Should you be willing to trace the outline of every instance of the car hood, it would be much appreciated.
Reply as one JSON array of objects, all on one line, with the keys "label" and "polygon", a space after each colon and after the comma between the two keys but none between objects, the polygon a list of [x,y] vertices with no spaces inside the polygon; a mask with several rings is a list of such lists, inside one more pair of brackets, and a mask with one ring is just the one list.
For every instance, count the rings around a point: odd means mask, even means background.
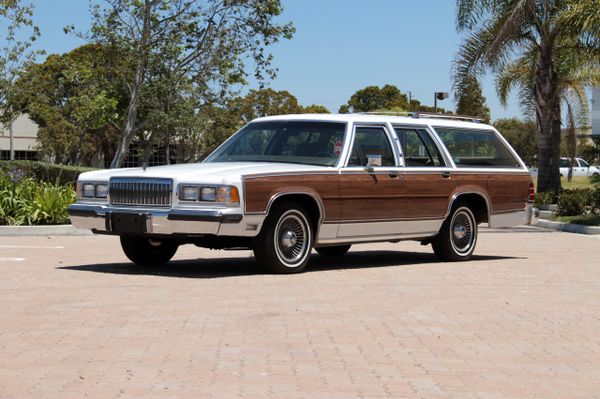
[{"label": "car hood", "polygon": [[79,177],[79,181],[106,181],[113,177],[142,178],[168,178],[178,182],[196,182],[222,184],[228,184],[239,183],[244,176],[268,173],[298,173],[334,169],[329,167],[308,165],[266,162],[262,163],[254,162],[223,162],[219,163],[203,163],[181,164],[152,167],[146,169],[140,168],[108,169],[82,173]]}]

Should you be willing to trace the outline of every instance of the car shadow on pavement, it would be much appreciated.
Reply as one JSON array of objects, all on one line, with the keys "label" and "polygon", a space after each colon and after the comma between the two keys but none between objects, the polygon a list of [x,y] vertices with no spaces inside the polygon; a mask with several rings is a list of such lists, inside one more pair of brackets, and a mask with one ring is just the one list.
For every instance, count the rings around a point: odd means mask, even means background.
[{"label": "car shadow on pavement", "polygon": [[[202,258],[187,260],[176,260],[162,266],[141,266],[130,263],[114,263],[79,265],[58,267],[57,269],[64,270],[83,271],[101,273],[135,275],[145,275],[186,278],[218,278],[262,274],[266,271],[255,262],[253,257],[232,257],[230,258]],[[305,271],[306,273],[332,270],[357,269],[383,267],[404,267],[422,264],[443,265],[443,263],[438,262],[433,254],[425,253],[397,251],[352,251],[343,256],[337,257],[325,257],[313,253]],[[474,255],[471,262],[494,260],[523,259],[509,256],[496,256]]]}]

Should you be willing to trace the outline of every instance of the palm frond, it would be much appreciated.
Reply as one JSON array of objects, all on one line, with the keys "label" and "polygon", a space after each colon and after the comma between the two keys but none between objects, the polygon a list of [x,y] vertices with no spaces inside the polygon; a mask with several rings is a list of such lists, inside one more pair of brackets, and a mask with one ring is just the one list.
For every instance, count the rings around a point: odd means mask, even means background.
[{"label": "palm frond", "polygon": [[488,0],[457,0],[457,7],[456,24],[459,31],[474,29],[475,26],[483,17],[488,8],[493,2]]},{"label": "palm frond", "polygon": [[507,44],[516,40],[523,39],[526,35],[527,27],[535,14],[535,0],[518,0],[512,5],[512,9],[505,14],[500,16],[498,23],[499,27],[496,31],[495,37],[488,50],[489,56],[492,57],[499,52],[501,48]]},{"label": "palm frond", "polygon": [[569,86],[564,89],[561,93],[562,100],[571,108],[573,113],[576,117],[577,125],[581,127],[587,126],[589,123],[590,110],[589,103],[589,99],[586,92],[585,87],[578,82],[570,82]]},{"label": "palm frond", "polygon": [[563,31],[580,36],[585,42],[597,48],[600,44],[600,6],[597,0],[568,0],[564,11],[557,16],[556,25],[561,27]]}]

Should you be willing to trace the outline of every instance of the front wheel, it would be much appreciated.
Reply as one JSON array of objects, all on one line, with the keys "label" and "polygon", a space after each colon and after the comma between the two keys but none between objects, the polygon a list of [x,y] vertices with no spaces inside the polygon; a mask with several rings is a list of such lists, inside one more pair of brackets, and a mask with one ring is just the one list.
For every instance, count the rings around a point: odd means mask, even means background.
[{"label": "front wheel", "polygon": [[253,249],[257,262],[265,267],[273,273],[286,274],[301,272],[308,262],[313,242],[313,228],[304,208],[298,204],[289,202],[280,204],[274,208],[266,220],[260,233],[253,242]]},{"label": "front wheel", "polygon": [[465,261],[470,259],[475,248],[478,233],[476,220],[472,212],[469,207],[462,205],[455,207],[449,216],[444,222],[438,234],[432,241],[432,245],[434,252],[440,261]]},{"label": "front wheel", "polygon": [[120,238],[122,248],[128,259],[139,265],[159,265],[167,263],[175,254],[178,248],[178,244],[169,239],[154,239],[142,237],[122,236]]}]

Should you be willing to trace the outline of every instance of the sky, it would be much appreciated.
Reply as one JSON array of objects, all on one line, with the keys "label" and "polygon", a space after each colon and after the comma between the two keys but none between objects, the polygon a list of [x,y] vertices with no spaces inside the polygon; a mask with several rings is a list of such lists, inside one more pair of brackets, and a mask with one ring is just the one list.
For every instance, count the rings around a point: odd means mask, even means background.
[{"label": "sky", "polygon": [[[292,21],[297,29],[293,39],[283,41],[271,47],[275,67],[279,68],[278,77],[268,85],[277,90],[287,90],[298,98],[301,105],[322,104],[334,113],[356,91],[369,85],[394,84],[404,93],[411,91],[413,97],[428,105],[433,105],[434,92],[444,91],[451,92],[451,64],[462,38],[455,30],[455,0],[282,0],[285,12],[277,19],[281,22]],[[80,31],[86,31],[90,25],[89,0],[37,0],[35,19],[43,34],[35,45],[48,53],[64,53],[84,43],[81,39],[64,33],[63,28],[72,24]],[[483,91],[493,119],[522,116],[516,96],[512,95],[506,109],[501,105],[495,92],[493,76],[487,76],[483,81]],[[454,110],[455,106],[452,94],[450,99],[439,102],[439,106]],[[251,82],[250,88],[257,88],[256,82]]]}]

